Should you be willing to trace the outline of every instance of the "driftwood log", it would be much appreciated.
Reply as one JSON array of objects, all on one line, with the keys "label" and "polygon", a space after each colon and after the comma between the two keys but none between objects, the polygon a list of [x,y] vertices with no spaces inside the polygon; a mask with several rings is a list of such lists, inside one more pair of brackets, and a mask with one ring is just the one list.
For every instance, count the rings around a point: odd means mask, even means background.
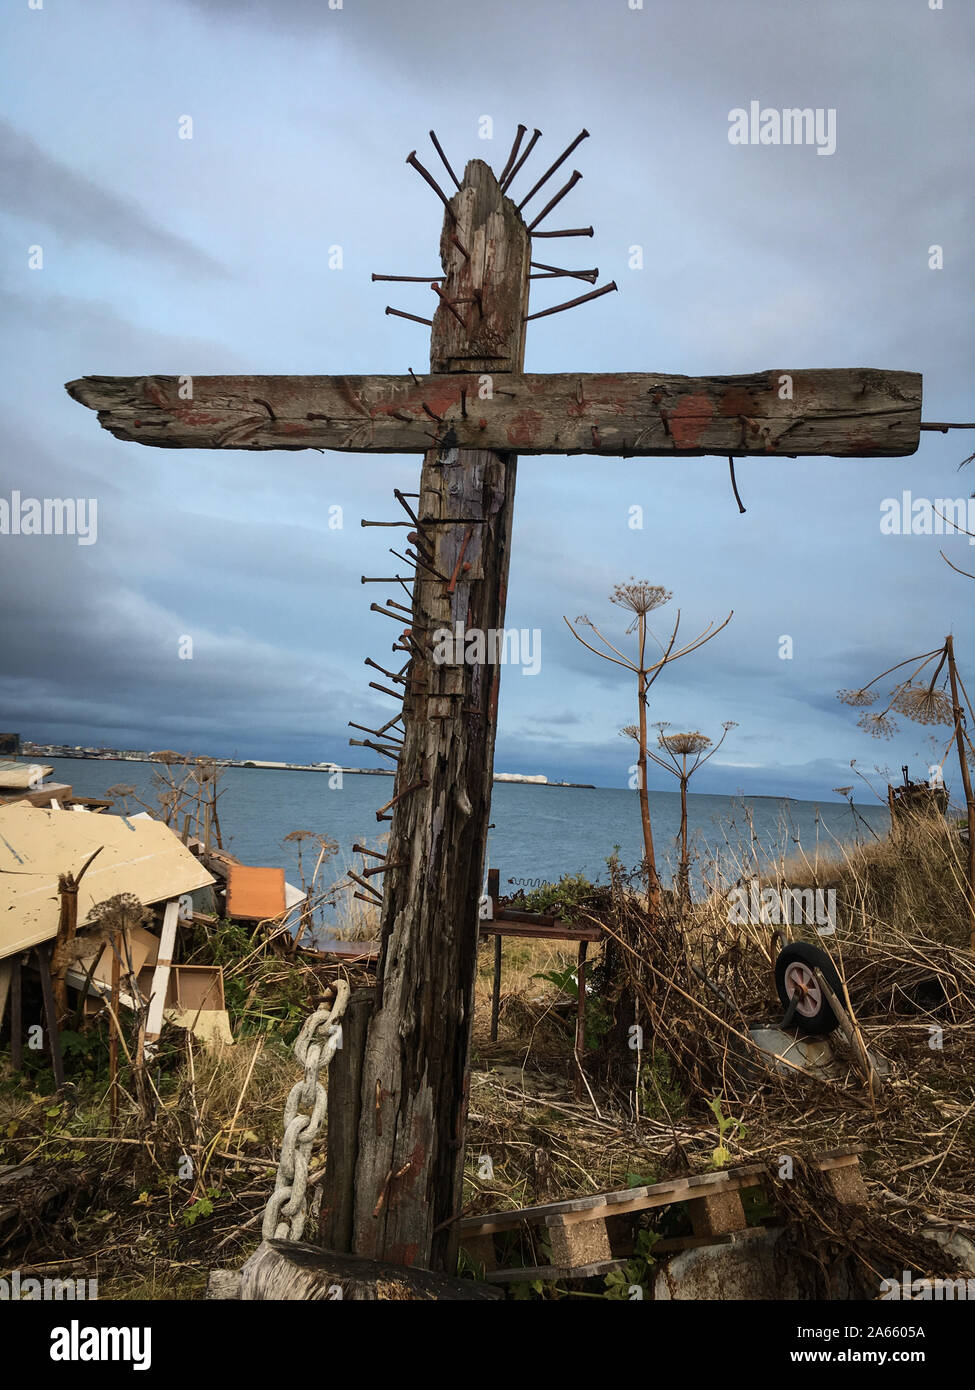
[{"label": "driftwood log", "polygon": [[[238,1297],[244,1300],[348,1301],[471,1301],[494,1300],[503,1297],[502,1290],[481,1283],[454,1278],[427,1270],[387,1265],[372,1260],[326,1250],[307,1244],[273,1240],[262,1243],[240,1270],[238,1294],[232,1293],[233,1282],[223,1278],[211,1284],[211,1297]],[[214,1271],[214,1275],[224,1276],[226,1271]]]},{"label": "driftwood log", "polygon": [[[444,443],[466,448],[499,448],[525,454],[587,454],[618,457],[691,455],[900,456],[917,451],[923,386],[920,374],[867,368],[806,370],[772,369],[741,376],[688,377],[657,373],[501,374],[495,359],[485,358],[482,372],[441,372],[415,379],[411,376],[87,377],[66,384],[71,398],[98,412],[100,424],[119,439],[160,447],[277,450],[313,448],[337,451],[426,452],[435,422]],[[781,399],[785,378],[791,382],[791,398]],[[452,318],[447,330],[459,331]]]}]

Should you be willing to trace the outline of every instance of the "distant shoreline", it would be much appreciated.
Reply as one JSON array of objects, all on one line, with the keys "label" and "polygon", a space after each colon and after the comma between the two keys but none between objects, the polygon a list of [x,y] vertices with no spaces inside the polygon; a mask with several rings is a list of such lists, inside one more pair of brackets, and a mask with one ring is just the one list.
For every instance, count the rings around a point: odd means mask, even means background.
[{"label": "distant shoreline", "polygon": [[[249,760],[234,760],[215,758],[210,760],[218,767],[227,768],[276,772],[291,771],[305,771],[329,774],[339,772],[345,775],[366,775],[395,776],[394,770],[383,768],[367,768],[345,767],[335,764],[308,765]],[[20,753],[22,759],[38,758],[71,759],[83,761],[113,762],[164,765],[157,758],[125,756],[114,753],[98,754],[62,751],[56,752],[42,750],[35,753]],[[597,790],[594,784],[582,784],[563,781],[551,781],[539,782],[527,776],[523,779],[515,775],[506,774],[493,780],[496,785],[510,784]]]},{"label": "distant shoreline", "polygon": [[[234,760],[217,758],[212,760],[218,767],[262,771],[304,771],[330,774],[338,771],[345,775],[371,775],[389,777],[396,775],[393,769],[344,767],[331,764],[323,765],[279,763],[262,760]],[[26,753],[21,751],[20,759],[60,758],[87,761],[150,764],[157,764],[159,760],[149,757],[132,757],[114,753],[102,754],[70,751]],[[844,805],[844,801],[829,799],[825,797],[796,797],[784,794],[765,794],[739,791],[734,793],[690,793],[691,796],[704,795],[721,796],[734,801],[739,795],[746,801],[767,801],[800,804]],[[625,790],[625,788],[601,787],[594,784],[554,781],[543,782],[512,780],[508,774],[494,779],[493,785],[512,785],[591,790]],[[652,794],[663,792],[665,788],[650,789]]]}]

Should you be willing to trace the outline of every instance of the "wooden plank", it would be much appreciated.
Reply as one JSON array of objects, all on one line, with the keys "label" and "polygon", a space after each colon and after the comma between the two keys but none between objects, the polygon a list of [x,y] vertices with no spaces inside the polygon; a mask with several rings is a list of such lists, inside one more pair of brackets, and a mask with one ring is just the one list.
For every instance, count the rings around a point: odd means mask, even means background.
[{"label": "wooden plank", "polygon": [[[866,368],[797,370],[778,368],[745,375],[690,377],[657,373],[506,374],[488,399],[482,399],[483,371],[411,376],[199,376],[192,378],[192,399],[184,399],[187,379],[175,376],[85,377],[65,385],[73,399],[98,412],[100,424],[120,439],[161,447],[251,449],[320,449],[355,452],[422,453],[429,449],[433,422],[423,403],[440,419],[439,434],[452,447],[498,449],[526,454],[594,454],[603,456],[752,455],[902,456],[916,452],[919,440],[923,378],[917,373]],[[791,399],[780,399],[784,377],[791,381]]]},{"label": "wooden plank", "polygon": [[179,909],[178,899],[166,903],[159,947],[151,985],[151,992],[145,1031],[146,1057],[150,1055],[152,1045],[157,1041],[162,1031],[163,1017],[175,943]]},{"label": "wooden plank", "polygon": [[521,922],[494,919],[482,921],[479,926],[481,935],[509,936],[527,939],[543,939],[576,942],[584,941],[593,942],[603,940],[604,933],[599,928],[587,928],[579,929],[557,926],[538,926]]}]

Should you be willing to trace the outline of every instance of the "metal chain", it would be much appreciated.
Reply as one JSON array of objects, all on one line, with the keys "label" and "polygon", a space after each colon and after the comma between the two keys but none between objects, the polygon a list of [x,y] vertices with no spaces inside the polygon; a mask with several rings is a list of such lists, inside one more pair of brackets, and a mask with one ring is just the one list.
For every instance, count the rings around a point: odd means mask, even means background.
[{"label": "metal chain", "polygon": [[[307,1216],[307,1180],[312,1148],[325,1116],[326,1095],[318,1074],[327,1067],[341,1043],[341,1018],[349,1001],[350,989],[347,980],[337,980],[325,993],[326,1003],[311,1014],[302,1027],[292,1049],[306,1076],[291,1089],[284,1108],[284,1135],[273,1194],[268,1201],[263,1220],[262,1233],[264,1239],[301,1239]],[[299,1114],[299,1105],[312,1112]]]}]

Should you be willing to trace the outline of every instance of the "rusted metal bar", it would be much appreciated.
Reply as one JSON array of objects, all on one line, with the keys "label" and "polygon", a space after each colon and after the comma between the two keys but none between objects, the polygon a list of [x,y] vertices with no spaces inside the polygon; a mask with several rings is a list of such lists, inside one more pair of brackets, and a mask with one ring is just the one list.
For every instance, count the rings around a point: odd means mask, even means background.
[{"label": "rusted metal bar", "polygon": [[618,289],[615,280],[599,289],[587,294],[548,309],[525,316],[525,322],[552,315],[593,300]]},{"label": "rusted metal bar", "polygon": [[409,526],[410,522],[398,521],[374,521],[362,519],[360,522],[360,527],[400,527]]},{"label": "rusted metal bar", "polygon": [[405,162],[416,170],[442,201],[448,214],[452,220],[456,220],[456,215],[451,207],[449,199],[433,177],[417,158],[415,149],[407,158]]},{"label": "rusted metal bar", "polygon": [[372,273],[371,278],[373,282],[379,281],[396,282],[423,283],[428,283],[433,279],[439,277],[422,276],[396,275]]},{"label": "rusted metal bar", "polygon": [[543,133],[536,128],[525,150],[515,166],[513,167],[506,180],[500,184],[502,191],[506,193],[533,150],[535,145]]},{"label": "rusted metal bar", "polygon": [[363,873],[365,877],[380,875],[395,869],[408,867],[408,861],[399,861],[392,864],[385,864],[379,865],[370,869],[364,869]]},{"label": "rusted metal bar", "polygon": [[375,682],[370,681],[368,686],[399,701],[403,699],[403,691],[394,691],[382,686]]},{"label": "rusted metal bar", "polygon": [[412,582],[414,575],[405,576],[394,575],[392,576],[379,576],[375,577],[361,576],[359,581],[363,584],[368,583]]},{"label": "rusted metal bar", "polygon": [[455,234],[451,234],[450,241],[461,253],[466,260],[470,260],[470,253],[457,237]]},{"label": "rusted metal bar", "polygon": [[361,746],[369,748],[383,755],[388,757],[395,762],[399,762],[399,753],[395,751],[392,747],[388,748],[367,740],[349,739],[350,746]]},{"label": "rusted metal bar", "polygon": [[[406,512],[416,526],[420,525],[418,517],[406,500],[408,494],[405,494],[398,489],[394,488],[394,496]],[[409,494],[412,496],[419,496],[417,495]]]},{"label": "rusted metal bar", "polygon": [[400,317],[406,319],[428,326],[432,326],[432,320],[403,311],[398,310],[392,307],[387,305],[385,309],[385,314]]},{"label": "rusted metal bar", "polygon": [[[381,905],[383,901],[382,896],[367,896],[357,891],[353,895],[354,898],[375,905]],[[383,819],[391,819],[391,817],[380,817]]]},{"label": "rusted metal bar", "polygon": [[346,870],[346,876],[361,887],[374,894],[381,899],[381,895],[364,879],[360,877],[350,870]]},{"label": "rusted metal bar", "polygon": [[584,129],[542,176],[536,184],[517,206],[520,212],[526,204],[577,147],[590,133]]},{"label": "rusted metal bar", "polygon": [[[594,284],[598,277],[599,272],[597,268],[589,270],[574,271],[532,261],[531,266],[552,275],[582,279]],[[530,276],[529,279],[544,278],[541,276]]]},{"label": "rusted metal bar", "polygon": [[580,171],[575,170],[562,188],[543,209],[529,226],[528,230],[530,234],[534,231],[535,227],[555,208],[583,177]]},{"label": "rusted metal bar", "polygon": [[386,669],[369,657],[363,660],[365,664],[375,669],[388,678],[396,682],[404,684],[406,683],[403,677]]},{"label": "rusted metal bar", "polygon": [[[390,726],[385,726],[378,731],[369,727],[360,725],[352,721],[348,721],[348,726],[373,735],[376,737],[390,737],[384,730]],[[402,742],[402,740],[397,741]]]},{"label": "rusted metal bar", "polygon": [[465,329],[467,326],[463,317],[456,308],[454,303],[443,290],[438,283],[433,282],[430,287],[438,296],[443,304],[461,325]]},{"label": "rusted metal bar", "polygon": [[355,842],[352,847],[353,853],[359,853],[385,860],[388,856],[385,852],[369,849]]},{"label": "rusted metal bar", "polygon": [[533,238],[550,238],[573,237],[579,236],[590,237],[594,236],[594,230],[592,226],[585,228],[566,229],[543,231],[537,231],[533,233]]},{"label": "rusted metal bar", "polygon": [[517,155],[522,139],[527,131],[527,127],[519,123],[517,127],[516,135],[507,160],[497,180],[503,191],[505,180],[512,167]]},{"label": "rusted metal bar", "polygon": [[421,778],[396,795],[387,803],[376,812],[377,820],[385,812],[389,810],[401,800],[408,795],[430,784],[426,778]]},{"label": "rusted metal bar", "polygon": [[430,130],[429,135],[435,149],[444,165],[444,166],[455,186],[459,191],[461,186],[450,164],[434,131]]}]

